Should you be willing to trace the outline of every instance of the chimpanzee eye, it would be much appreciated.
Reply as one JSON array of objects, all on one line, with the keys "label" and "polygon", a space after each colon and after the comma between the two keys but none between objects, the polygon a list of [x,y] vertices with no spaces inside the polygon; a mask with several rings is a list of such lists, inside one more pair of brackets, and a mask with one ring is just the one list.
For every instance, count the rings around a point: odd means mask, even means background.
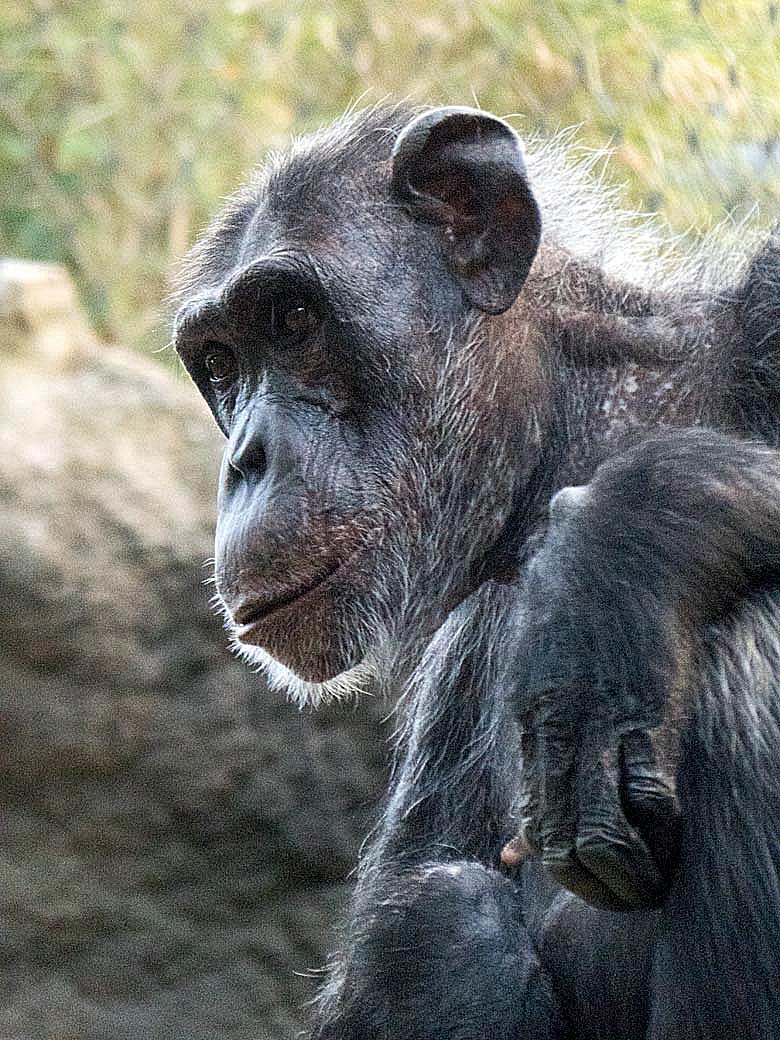
[{"label": "chimpanzee eye", "polygon": [[215,344],[213,348],[206,354],[204,362],[211,384],[221,385],[234,378],[237,366],[235,357],[231,351]]},{"label": "chimpanzee eye", "polygon": [[280,331],[284,334],[291,335],[297,338],[301,337],[313,329],[319,323],[319,316],[311,305],[305,299],[299,298],[283,304],[280,309]]}]

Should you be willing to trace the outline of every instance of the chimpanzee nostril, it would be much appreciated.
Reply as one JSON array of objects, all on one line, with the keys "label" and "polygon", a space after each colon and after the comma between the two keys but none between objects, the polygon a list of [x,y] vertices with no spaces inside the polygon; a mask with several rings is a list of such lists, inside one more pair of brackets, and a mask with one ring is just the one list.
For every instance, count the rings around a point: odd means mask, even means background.
[{"label": "chimpanzee nostril", "polygon": [[262,480],[267,468],[267,460],[266,453],[260,439],[257,435],[247,435],[228,453],[227,464],[233,481],[240,480],[250,482]]}]

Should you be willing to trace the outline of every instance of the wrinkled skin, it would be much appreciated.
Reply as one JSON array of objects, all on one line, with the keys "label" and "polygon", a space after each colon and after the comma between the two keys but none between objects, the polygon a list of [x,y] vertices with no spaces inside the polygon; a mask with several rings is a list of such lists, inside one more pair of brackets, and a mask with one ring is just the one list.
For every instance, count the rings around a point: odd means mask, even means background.
[{"label": "wrinkled skin", "polygon": [[[306,681],[323,682],[357,665],[368,651],[361,627],[386,628],[402,608],[408,571],[415,570],[418,583],[446,584],[445,602],[427,613],[431,631],[474,584],[465,564],[494,538],[510,507],[516,476],[508,443],[520,437],[507,416],[499,430],[475,430],[469,450],[461,450],[438,426],[465,421],[489,401],[496,417],[518,406],[495,391],[497,380],[513,388],[524,373],[494,359],[470,361],[473,317],[456,281],[440,282],[442,239],[414,220],[390,220],[397,213],[384,169],[367,168],[357,184],[335,175],[330,201],[317,196],[305,176],[279,174],[247,217],[227,256],[221,251],[177,315],[176,346],[228,439],[220,490],[216,554],[217,587],[241,643],[260,646]],[[494,493],[469,505],[472,533],[462,546],[451,529],[442,540],[441,521],[453,481],[480,451],[497,486]],[[461,574],[431,573],[428,548],[438,540],[464,560]],[[365,193],[378,194],[375,223],[366,234]],[[474,292],[499,294],[501,287],[479,284]],[[206,367],[213,357],[222,367],[214,376]],[[420,278],[415,269],[420,263],[429,276]],[[292,608],[277,605],[296,598]]]},{"label": "wrinkled skin", "polygon": [[[780,733],[766,694],[777,661],[775,590],[780,562],[780,457],[775,450],[779,381],[774,379],[780,251],[771,241],[729,291],[630,285],[571,251],[557,232],[567,200],[544,191],[542,213],[519,140],[506,122],[463,108],[413,113],[397,108],[368,112],[299,144],[233,199],[194,250],[182,275],[175,346],[227,438],[216,540],[216,585],[236,646],[302,703],[358,691],[366,682],[405,686],[396,768],[384,815],[361,865],[350,929],[321,995],[314,1035],[322,1040],[469,1037],[646,1037],[775,1036],[780,1028],[780,1002],[764,979],[780,940],[772,878],[780,867],[770,766]],[[727,828],[708,799],[714,767],[751,806],[750,828]],[[762,906],[750,949],[741,949],[738,921]],[[744,754],[756,715],[765,716],[759,753]],[[740,988],[727,980],[731,961],[744,965]],[[709,951],[699,964],[690,960],[691,939]],[[716,723],[728,703],[730,732]]]}]

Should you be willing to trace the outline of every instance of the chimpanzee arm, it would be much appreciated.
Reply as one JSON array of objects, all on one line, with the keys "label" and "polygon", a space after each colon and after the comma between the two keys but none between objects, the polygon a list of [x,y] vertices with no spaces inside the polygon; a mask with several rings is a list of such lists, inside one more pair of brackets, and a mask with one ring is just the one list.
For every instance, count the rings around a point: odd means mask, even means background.
[{"label": "chimpanzee arm", "polygon": [[[671,691],[684,695],[688,653],[703,625],[726,618],[737,602],[754,589],[777,584],[780,573],[780,454],[767,447],[703,429],[661,432],[602,465],[588,485],[559,492],[551,502],[549,531],[528,567],[518,614],[519,647],[509,673],[517,712],[524,726],[524,780],[527,810],[526,837],[556,879],[595,905],[616,910],[651,906],[663,899],[677,826],[671,790],[654,747],[655,730],[669,743],[676,727],[664,725]],[[618,754],[617,783],[610,777],[609,754]]]},{"label": "chimpanzee arm", "polygon": [[529,1035],[541,1040],[559,1040],[562,1030],[555,995],[523,921],[520,898],[514,885],[494,869],[502,845],[512,833],[509,803],[516,787],[513,758],[517,740],[516,722],[496,679],[501,657],[495,650],[508,644],[507,628],[514,588],[485,584],[471,599],[454,611],[425,653],[401,709],[398,754],[385,811],[362,856],[349,927],[318,1000],[313,1040],[365,1040],[369,1037],[426,1040],[465,1034],[507,1040]]},{"label": "chimpanzee arm", "polygon": [[400,706],[397,736],[397,756],[385,811],[370,854],[385,864],[393,860],[406,863],[432,858],[449,859],[465,857],[495,866],[503,842],[512,833],[511,807],[516,795],[514,748],[518,741],[517,723],[499,680],[504,647],[511,644],[511,613],[516,591],[512,586],[486,583],[450,615],[422,656]]}]

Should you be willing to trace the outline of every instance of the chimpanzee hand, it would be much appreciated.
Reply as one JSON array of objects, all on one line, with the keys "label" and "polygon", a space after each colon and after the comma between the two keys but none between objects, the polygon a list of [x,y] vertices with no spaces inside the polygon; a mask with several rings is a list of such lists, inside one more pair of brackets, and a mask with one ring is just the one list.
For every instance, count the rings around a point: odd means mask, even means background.
[{"label": "chimpanzee hand", "polygon": [[[643,909],[657,906],[664,898],[678,858],[681,824],[671,784],[660,767],[650,732],[637,728],[620,734],[609,724],[563,722],[543,707],[540,715],[526,723],[523,783],[524,819],[522,835],[510,842],[501,853],[503,862],[512,867],[532,851],[538,852],[549,872],[557,881],[596,907],[611,910]],[[614,769],[608,759],[617,757]]]},{"label": "chimpanzee hand", "polygon": [[[596,907],[613,910],[651,908],[663,900],[676,863],[681,827],[667,764],[655,744],[660,732],[667,753],[671,734],[661,731],[666,697],[676,680],[675,633],[671,608],[663,602],[663,591],[633,573],[633,560],[617,523],[612,530],[612,544],[595,542],[590,488],[566,488],[553,500],[550,529],[527,572],[519,625],[518,655],[510,677],[523,733],[524,843],[539,854],[553,878]],[[504,852],[505,863],[516,861],[523,841],[514,841]]]},{"label": "chimpanzee hand", "polygon": [[[600,466],[589,485],[562,489],[551,501],[549,530],[526,570],[518,606],[517,652],[508,674],[519,720],[524,728],[525,837],[559,881],[595,905],[619,909],[649,907],[661,901],[674,866],[681,828],[668,777],[679,730],[667,709],[671,693],[684,705],[692,649],[705,626],[722,622],[738,602],[755,590],[780,584],[780,453],[768,447],[700,428],[661,431]],[[666,763],[659,754],[658,737],[664,746]],[[510,847],[504,859],[517,855]]]}]

